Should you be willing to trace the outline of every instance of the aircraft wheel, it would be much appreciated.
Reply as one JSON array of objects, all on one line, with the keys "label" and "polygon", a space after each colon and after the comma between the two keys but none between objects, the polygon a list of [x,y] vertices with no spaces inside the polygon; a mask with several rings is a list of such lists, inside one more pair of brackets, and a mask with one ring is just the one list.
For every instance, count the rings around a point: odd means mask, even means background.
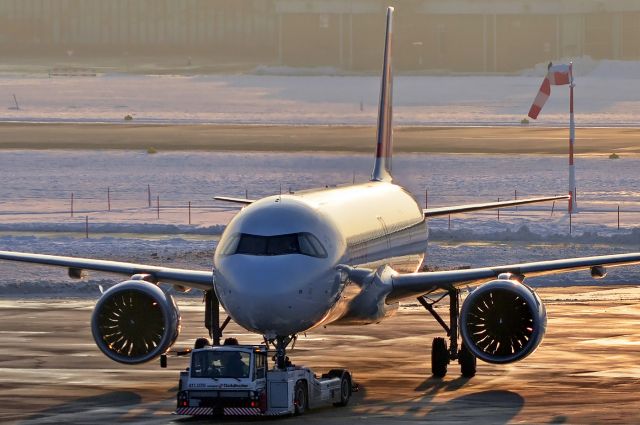
[{"label": "aircraft wheel", "polygon": [[447,344],[445,339],[441,337],[433,338],[431,357],[431,365],[433,377],[442,378],[446,375],[447,371],[447,367],[449,362],[449,353],[447,348]]},{"label": "aircraft wheel", "polygon": [[462,343],[458,359],[461,369],[461,373],[463,377],[471,378],[471,377],[475,376],[476,372],[477,359],[467,348],[464,343]]},{"label": "aircraft wheel", "polygon": [[295,415],[300,415],[304,414],[306,410],[308,405],[307,392],[306,384],[302,381],[298,381],[295,387],[294,394],[294,403]]},{"label": "aircraft wheel", "polygon": [[194,343],[194,349],[198,349],[206,347],[211,345],[210,341],[206,338],[204,337],[200,337],[196,339]]}]

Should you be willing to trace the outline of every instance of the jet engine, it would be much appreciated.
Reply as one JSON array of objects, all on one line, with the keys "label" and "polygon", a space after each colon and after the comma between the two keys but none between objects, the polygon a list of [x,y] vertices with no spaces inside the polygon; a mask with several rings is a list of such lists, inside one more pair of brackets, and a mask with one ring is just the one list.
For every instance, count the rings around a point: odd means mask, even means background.
[{"label": "jet engine", "polygon": [[107,290],[97,302],[91,321],[93,337],[98,347],[107,357],[118,362],[128,364],[137,364],[149,361],[164,353],[175,343],[180,331],[180,316],[179,311],[172,296],[162,291],[157,285],[141,280],[130,280],[119,283]]},{"label": "jet engine", "polygon": [[462,306],[460,316],[460,330],[465,346],[478,358],[486,362],[502,364],[514,362],[523,359],[534,351],[540,343],[546,330],[546,310],[537,294],[527,286],[515,280],[505,279],[499,279],[485,283],[469,294]]}]

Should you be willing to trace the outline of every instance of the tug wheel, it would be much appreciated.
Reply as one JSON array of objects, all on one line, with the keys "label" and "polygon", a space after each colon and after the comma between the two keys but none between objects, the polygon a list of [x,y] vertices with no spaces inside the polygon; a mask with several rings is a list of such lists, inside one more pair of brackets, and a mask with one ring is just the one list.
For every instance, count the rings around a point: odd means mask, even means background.
[{"label": "tug wheel", "polygon": [[304,414],[308,406],[307,389],[305,383],[302,381],[297,381],[294,392],[294,415],[300,415]]},{"label": "tug wheel", "polygon": [[351,395],[351,379],[348,373],[344,373],[341,378],[340,391],[340,401],[335,403],[334,402],[334,406],[341,407],[346,406],[349,402]]}]

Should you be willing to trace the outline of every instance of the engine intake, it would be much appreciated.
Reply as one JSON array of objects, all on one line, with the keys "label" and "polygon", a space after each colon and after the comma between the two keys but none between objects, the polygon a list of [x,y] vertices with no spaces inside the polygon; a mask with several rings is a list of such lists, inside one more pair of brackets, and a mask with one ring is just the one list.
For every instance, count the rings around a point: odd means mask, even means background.
[{"label": "engine intake", "polygon": [[180,314],[172,296],[164,292],[157,286],[149,282],[138,280],[130,280],[118,284],[107,290],[98,301],[92,316],[92,331],[94,339],[98,347],[107,357],[118,362],[128,364],[137,364],[149,361],[164,353],[175,343],[180,331]]},{"label": "engine intake", "polygon": [[534,351],[542,341],[546,328],[546,310],[537,294],[525,285],[513,280],[500,279],[483,284],[470,294],[463,303],[460,316],[460,327],[462,338],[467,348],[478,358],[486,362],[502,364],[514,362],[523,359]]}]

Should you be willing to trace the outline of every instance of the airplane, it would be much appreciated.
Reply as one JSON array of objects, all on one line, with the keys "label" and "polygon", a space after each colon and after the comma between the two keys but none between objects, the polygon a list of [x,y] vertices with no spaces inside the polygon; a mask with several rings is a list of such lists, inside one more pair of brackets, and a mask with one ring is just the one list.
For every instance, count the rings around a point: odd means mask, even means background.
[{"label": "airplane", "polygon": [[[172,296],[161,288],[159,284],[168,284],[179,290],[201,289],[206,295],[205,323],[214,344],[219,344],[224,329],[231,318],[243,328],[261,335],[276,349],[276,366],[283,368],[287,362],[286,349],[298,335],[323,325],[360,325],[380,322],[397,312],[400,300],[416,298],[443,328],[448,338],[434,337],[431,352],[431,373],[443,378],[451,361],[458,361],[463,376],[475,376],[477,359],[491,363],[504,364],[522,360],[533,352],[542,341],[546,328],[546,308],[534,290],[524,282],[527,277],[589,269],[593,278],[604,278],[607,267],[640,264],[640,253],[574,258],[446,271],[422,272],[428,238],[428,219],[432,217],[565,199],[570,196],[556,196],[423,209],[409,191],[393,181],[392,168],[392,62],[393,8],[389,6],[387,13],[375,159],[370,182],[280,194],[256,200],[219,196],[217,200],[241,203],[242,208],[225,228],[214,254],[212,270],[192,270],[94,259],[0,251],[0,259],[57,266],[67,268],[71,277],[81,278],[86,270],[115,273],[129,277],[105,291],[97,302],[91,318],[92,334],[99,349],[110,359],[127,364],[139,364],[165,355],[176,341],[181,327],[179,310]],[[449,321],[443,319],[433,306],[448,297]],[[220,304],[228,316],[221,325],[219,318]],[[461,304],[461,291],[474,287]]]}]

